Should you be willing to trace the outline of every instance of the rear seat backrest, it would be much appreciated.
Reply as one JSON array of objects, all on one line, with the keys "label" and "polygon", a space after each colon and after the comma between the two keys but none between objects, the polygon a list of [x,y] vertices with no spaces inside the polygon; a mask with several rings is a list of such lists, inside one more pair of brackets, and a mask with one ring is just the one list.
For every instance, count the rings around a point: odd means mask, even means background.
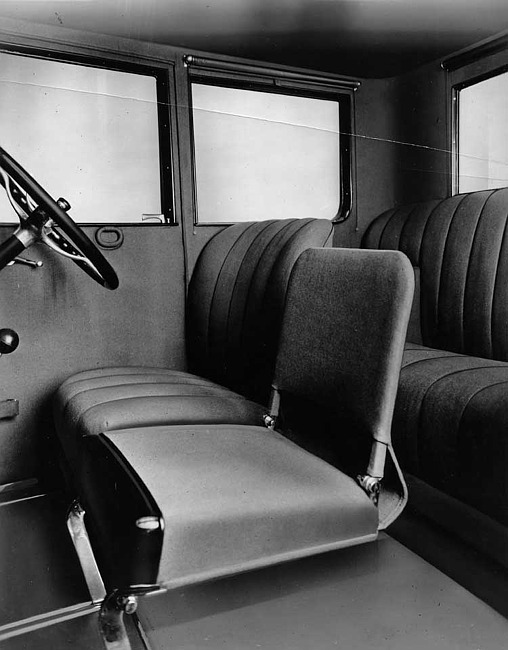
[{"label": "rear seat backrest", "polygon": [[439,201],[432,201],[394,209],[383,213],[371,224],[364,237],[363,246],[367,248],[396,249],[406,253],[415,267],[420,267],[420,312],[422,341],[425,346],[504,361],[508,361],[508,271],[508,188],[455,196]]},{"label": "rear seat backrest", "polygon": [[187,346],[190,371],[228,387],[260,403],[267,403],[272,378],[285,296],[290,274],[294,263],[304,249],[325,246],[331,238],[333,224],[328,220],[308,219],[292,219],[238,224],[227,228],[215,236],[204,248],[198,260],[189,285],[187,317]]}]

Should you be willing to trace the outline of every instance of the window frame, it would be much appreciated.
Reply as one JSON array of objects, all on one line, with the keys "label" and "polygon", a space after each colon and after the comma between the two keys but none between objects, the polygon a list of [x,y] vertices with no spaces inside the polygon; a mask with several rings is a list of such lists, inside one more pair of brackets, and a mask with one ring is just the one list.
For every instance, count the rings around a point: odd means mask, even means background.
[{"label": "window frame", "polygon": [[187,79],[192,169],[194,208],[193,227],[214,227],[228,226],[239,222],[219,222],[207,223],[199,222],[198,213],[197,188],[196,153],[194,130],[194,113],[192,95],[192,85],[197,84],[277,94],[334,101],[338,104],[340,130],[339,139],[339,185],[340,197],[336,214],[330,219],[331,223],[341,223],[351,216],[353,205],[354,170],[354,93],[360,83],[352,80],[339,80],[282,71],[256,66],[227,64],[223,62],[205,59],[196,59],[190,55],[184,55],[184,63],[188,69]]},{"label": "window frame", "polygon": [[467,49],[443,61],[442,68],[447,72],[448,100],[449,149],[451,153],[451,169],[449,190],[451,195],[459,194],[459,131],[460,127],[459,113],[460,91],[501,74],[508,72],[508,35],[500,38],[490,39],[480,46]]},{"label": "window frame", "polygon": [[[159,147],[159,175],[161,214],[163,218],[163,222],[120,222],[116,221],[106,222],[75,222],[81,227],[102,227],[106,226],[129,227],[158,227],[178,224],[175,217],[175,198],[174,193],[171,127],[170,75],[168,66],[159,66],[148,63],[140,63],[102,55],[93,55],[41,48],[36,46],[17,45],[4,42],[0,42],[0,53],[4,53],[21,56],[107,70],[151,76],[155,78],[156,88],[157,114],[158,118],[157,131]],[[16,225],[16,221],[2,222],[2,226]]]}]

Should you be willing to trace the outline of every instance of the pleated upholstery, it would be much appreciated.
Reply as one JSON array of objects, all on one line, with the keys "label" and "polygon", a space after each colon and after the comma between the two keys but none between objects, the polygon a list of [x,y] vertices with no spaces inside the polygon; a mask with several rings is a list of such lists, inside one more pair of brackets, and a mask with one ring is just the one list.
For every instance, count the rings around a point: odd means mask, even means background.
[{"label": "pleated upholstery", "polygon": [[508,474],[505,467],[508,454],[508,250],[507,234],[508,188],[455,196],[441,201],[431,201],[386,212],[373,222],[364,238],[364,246],[371,248],[392,248],[404,251],[420,272],[420,307],[422,346],[409,341],[406,345],[393,421],[393,442],[403,469],[441,491],[480,511],[497,522],[508,526]]},{"label": "pleated upholstery", "polygon": [[508,216],[508,188],[455,196],[441,201],[432,201],[388,211],[376,219],[366,233],[363,244],[365,248],[396,249],[406,253],[415,267],[420,267],[420,298],[422,338],[423,344],[429,347],[494,359],[508,361],[508,233],[506,228]]},{"label": "pleated upholstery", "polygon": [[121,429],[168,424],[182,424],[190,421],[197,424],[214,423],[258,424],[262,422],[263,407],[230,390],[189,373],[169,369],[142,367],[120,367],[85,371],[71,377],[62,384],[55,397],[54,421],[67,458],[73,467],[78,461],[79,455],[77,442],[80,437]]},{"label": "pleated upholstery", "polygon": [[324,246],[331,234],[331,225],[329,221],[310,219],[257,222],[232,226],[210,241],[199,258],[190,283],[187,320],[187,334],[189,366],[191,372],[228,387],[259,403],[265,403],[269,394],[286,290],[292,267],[301,252],[307,248]]},{"label": "pleated upholstery", "polygon": [[501,523],[508,525],[508,474],[505,469],[508,456],[508,363],[447,352],[408,344],[404,357],[398,396],[394,413],[392,439],[403,469],[449,495],[477,509]]},{"label": "pleated upholstery", "polygon": [[261,424],[265,401],[269,394],[287,284],[293,264],[302,251],[311,246],[324,246],[331,236],[332,224],[327,220],[303,219],[238,224],[223,230],[206,245],[199,259],[189,287],[187,323],[188,343],[191,373],[162,368],[127,367],[97,369],[79,373],[69,378],[57,391],[54,402],[55,425],[70,464],[77,461],[76,441],[81,437],[114,430],[157,425],[190,423]]}]

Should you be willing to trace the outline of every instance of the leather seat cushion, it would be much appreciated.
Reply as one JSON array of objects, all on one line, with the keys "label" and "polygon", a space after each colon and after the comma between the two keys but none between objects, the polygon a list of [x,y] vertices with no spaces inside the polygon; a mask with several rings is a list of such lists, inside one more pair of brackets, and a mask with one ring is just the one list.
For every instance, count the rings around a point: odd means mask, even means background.
[{"label": "leather seat cushion", "polygon": [[263,407],[213,382],[185,372],[161,368],[129,367],[114,367],[87,371],[76,374],[64,382],[56,393],[54,403],[55,425],[65,451],[71,463],[75,463],[77,452],[76,442],[80,437],[119,429],[166,424],[201,423],[219,423],[262,424]]},{"label": "leather seat cushion", "polygon": [[[202,425],[198,426],[163,426],[110,432],[105,435],[116,447],[150,492],[162,513],[165,523],[158,582],[167,587],[180,586],[372,540],[377,536],[378,510],[355,481],[327,463],[302,449],[279,434],[262,427],[227,425]],[[136,549],[132,549],[134,562]]]},{"label": "leather seat cushion", "polygon": [[508,524],[508,474],[505,469],[508,455],[508,437],[506,427],[508,419],[508,363],[458,354],[410,343],[406,345],[393,421],[393,441],[403,470],[424,480],[430,485],[475,508],[503,524]]}]

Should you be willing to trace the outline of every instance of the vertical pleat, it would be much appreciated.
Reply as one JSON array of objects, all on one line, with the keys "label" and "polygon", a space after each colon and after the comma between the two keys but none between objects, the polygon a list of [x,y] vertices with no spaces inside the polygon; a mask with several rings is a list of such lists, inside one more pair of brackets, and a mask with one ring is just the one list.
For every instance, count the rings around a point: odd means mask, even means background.
[{"label": "vertical pleat", "polygon": [[454,196],[440,201],[431,201],[387,211],[372,223],[365,235],[363,245],[369,248],[395,248],[407,254],[414,266],[420,266],[420,307],[423,345],[481,357],[508,360],[508,234],[507,230],[508,208],[508,188]]},{"label": "vertical pleat", "polygon": [[313,219],[293,219],[240,224],[229,227],[217,234],[204,248],[197,262],[189,287],[187,317],[187,336],[190,370],[229,387],[257,401],[265,401],[268,396],[272,375],[286,286],[292,266],[301,252],[307,248],[324,246],[332,233],[332,225],[330,221]]},{"label": "vertical pleat", "polygon": [[415,209],[415,205],[408,205],[397,209],[386,224],[381,234],[378,248],[383,249],[396,250],[400,250],[400,238],[404,225],[409,222]]},{"label": "vertical pleat", "polygon": [[440,335],[438,319],[441,278],[444,255],[449,232],[455,213],[463,198],[456,196],[448,200],[441,202],[431,211],[423,237],[420,256],[420,278],[422,333],[423,344],[432,347],[439,347],[437,342]]},{"label": "vertical pleat", "polygon": [[438,323],[436,341],[437,347],[460,353],[465,352],[464,343],[464,303],[466,282],[474,240],[478,224],[485,202],[485,192],[467,195],[459,205],[453,216],[444,249],[438,300]]},{"label": "vertical pleat", "polygon": [[496,280],[501,248],[506,225],[506,212],[502,206],[507,204],[506,197],[499,193],[493,193],[485,202],[477,228],[471,252],[468,273],[466,280],[464,303],[464,342],[463,349],[467,350],[469,354],[482,357],[493,358],[492,321],[493,305]]}]

